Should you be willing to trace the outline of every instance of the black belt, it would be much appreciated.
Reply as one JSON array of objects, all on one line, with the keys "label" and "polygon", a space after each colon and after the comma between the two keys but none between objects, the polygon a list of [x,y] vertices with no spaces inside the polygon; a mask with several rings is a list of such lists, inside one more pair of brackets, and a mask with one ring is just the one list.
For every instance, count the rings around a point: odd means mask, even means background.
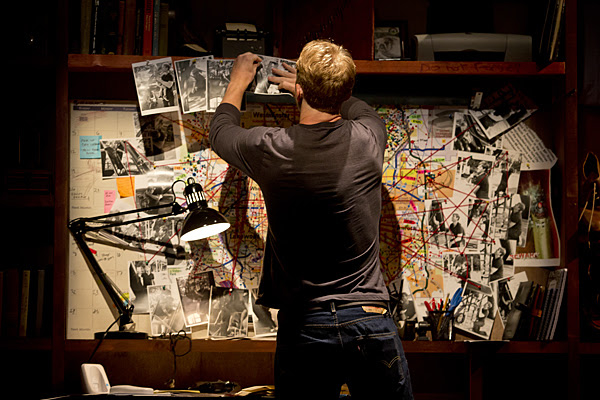
[{"label": "black belt", "polygon": [[303,309],[306,311],[333,311],[337,309],[341,309],[350,307],[361,306],[365,306],[382,307],[388,309],[389,303],[385,301],[363,301],[341,302],[332,301],[309,307]]}]

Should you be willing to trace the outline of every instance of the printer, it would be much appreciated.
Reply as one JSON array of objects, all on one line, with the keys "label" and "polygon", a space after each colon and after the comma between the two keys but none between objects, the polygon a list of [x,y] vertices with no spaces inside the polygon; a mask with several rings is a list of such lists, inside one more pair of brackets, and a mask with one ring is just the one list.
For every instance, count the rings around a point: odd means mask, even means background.
[{"label": "printer", "polygon": [[466,33],[414,34],[415,60],[420,61],[489,61],[522,62],[532,61],[532,37],[524,35],[489,33]]}]

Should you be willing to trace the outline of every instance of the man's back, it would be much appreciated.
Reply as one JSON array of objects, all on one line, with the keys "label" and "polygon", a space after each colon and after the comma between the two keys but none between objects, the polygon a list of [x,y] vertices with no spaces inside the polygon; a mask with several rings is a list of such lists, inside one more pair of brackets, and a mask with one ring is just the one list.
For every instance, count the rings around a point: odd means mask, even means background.
[{"label": "man's back", "polygon": [[210,138],[214,150],[229,163],[242,170],[258,183],[264,195],[269,219],[269,229],[264,264],[265,271],[261,283],[261,300],[264,305],[278,308],[289,303],[302,304],[316,303],[328,300],[387,300],[387,293],[379,271],[379,219],[381,208],[381,173],[386,137],[384,125],[375,112],[366,103],[352,98],[344,104],[342,115],[345,119],[311,125],[296,125],[287,129],[261,127],[247,130],[238,127],[235,118],[236,110],[226,106],[217,111],[212,124]]}]

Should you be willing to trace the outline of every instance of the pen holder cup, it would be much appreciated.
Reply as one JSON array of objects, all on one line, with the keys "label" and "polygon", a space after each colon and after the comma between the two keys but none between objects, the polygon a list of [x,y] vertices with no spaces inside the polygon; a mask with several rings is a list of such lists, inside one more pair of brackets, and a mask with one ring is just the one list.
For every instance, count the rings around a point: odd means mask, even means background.
[{"label": "pen holder cup", "polygon": [[431,328],[432,340],[435,341],[447,341],[454,340],[454,315],[453,311],[429,311],[427,318]]}]

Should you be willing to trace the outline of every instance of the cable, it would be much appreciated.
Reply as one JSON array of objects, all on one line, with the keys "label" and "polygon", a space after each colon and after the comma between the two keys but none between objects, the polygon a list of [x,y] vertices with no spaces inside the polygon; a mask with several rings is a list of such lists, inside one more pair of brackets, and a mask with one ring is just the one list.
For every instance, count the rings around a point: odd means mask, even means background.
[{"label": "cable", "polygon": [[[192,343],[191,339],[184,330],[181,330],[176,333],[169,333],[168,338],[170,342],[170,349],[173,355],[173,370],[172,377],[166,382],[167,386],[171,389],[175,389],[175,380],[177,369],[177,358],[185,356],[191,352],[191,347]],[[186,351],[181,354],[177,354],[176,349],[177,343],[182,340],[188,340],[188,347]]]}]

